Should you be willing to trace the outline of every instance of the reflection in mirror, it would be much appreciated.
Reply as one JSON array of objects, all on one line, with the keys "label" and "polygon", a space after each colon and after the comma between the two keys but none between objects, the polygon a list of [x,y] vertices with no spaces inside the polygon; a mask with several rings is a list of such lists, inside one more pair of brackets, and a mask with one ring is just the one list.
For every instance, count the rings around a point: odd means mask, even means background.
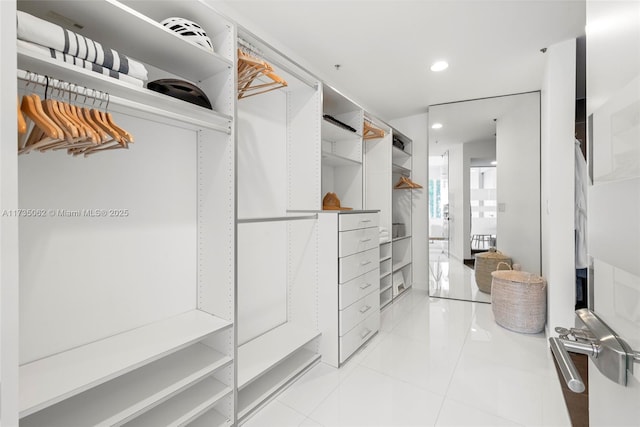
[{"label": "reflection in mirror", "polygon": [[[430,296],[490,303],[491,295],[478,288],[475,277],[476,262],[483,263],[486,255],[476,256],[494,248],[526,271],[539,274],[541,269],[540,204],[540,92],[525,93],[429,106],[429,220]],[[446,155],[447,163],[445,168],[442,160]],[[442,193],[444,188],[448,189],[445,197]]]}]

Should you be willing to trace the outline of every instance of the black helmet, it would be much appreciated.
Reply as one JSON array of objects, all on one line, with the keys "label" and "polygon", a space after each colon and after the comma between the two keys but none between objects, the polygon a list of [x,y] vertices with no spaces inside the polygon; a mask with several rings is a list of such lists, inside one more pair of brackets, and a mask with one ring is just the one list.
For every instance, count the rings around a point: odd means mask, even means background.
[{"label": "black helmet", "polygon": [[147,83],[147,88],[154,91],[194,104],[210,109],[212,109],[210,101],[201,89],[189,82],[177,79],[161,79]]}]

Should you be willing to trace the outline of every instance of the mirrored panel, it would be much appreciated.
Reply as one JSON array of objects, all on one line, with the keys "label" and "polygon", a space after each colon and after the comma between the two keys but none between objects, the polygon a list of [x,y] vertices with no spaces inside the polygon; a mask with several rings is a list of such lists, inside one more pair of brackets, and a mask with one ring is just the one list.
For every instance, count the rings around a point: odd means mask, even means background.
[{"label": "mirrored panel", "polygon": [[[540,197],[540,92],[527,93],[487,98],[429,106],[429,161],[430,169],[429,196],[430,296],[490,303],[491,271],[496,262],[503,261],[510,266],[537,274],[541,272]],[[510,268],[503,264],[499,268]]]}]

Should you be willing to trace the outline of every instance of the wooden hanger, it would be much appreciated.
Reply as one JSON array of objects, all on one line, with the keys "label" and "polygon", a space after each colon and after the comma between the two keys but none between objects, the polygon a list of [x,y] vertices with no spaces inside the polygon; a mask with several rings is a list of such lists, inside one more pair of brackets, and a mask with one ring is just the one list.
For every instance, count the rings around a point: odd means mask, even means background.
[{"label": "wooden hanger", "polygon": [[363,132],[363,139],[368,140],[368,139],[372,139],[381,138],[385,136],[385,131],[374,126],[367,120],[364,121]]},{"label": "wooden hanger", "polygon": [[[240,99],[264,93],[287,86],[287,82],[275,73],[273,69],[269,64],[238,49],[238,99]],[[258,80],[264,76],[265,80]]]},{"label": "wooden hanger", "polygon": [[401,176],[399,180],[394,186],[395,189],[416,189],[423,188],[422,186],[414,182],[408,178],[404,176]]},{"label": "wooden hanger", "polygon": [[17,99],[17,112],[18,134],[22,135],[27,133],[27,125],[23,114],[20,108],[20,102],[18,96]]},{"label": "wooden hanger", "polygon": [[34,125],[26,142],[19,145],[19,154],[27,153],[34,149],[54,143],[63,140],[65,136],[61,128],[47,116],[42,107],[40,98],[34,94],[23,96],[21,104],[21,111],[33,121]]}]

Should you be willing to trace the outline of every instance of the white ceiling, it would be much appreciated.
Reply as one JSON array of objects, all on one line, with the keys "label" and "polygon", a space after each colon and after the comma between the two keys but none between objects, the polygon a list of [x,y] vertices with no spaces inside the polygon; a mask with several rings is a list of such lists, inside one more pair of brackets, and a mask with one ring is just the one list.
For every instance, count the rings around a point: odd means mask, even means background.
[{"label": "white ceiling", "polygon": [[[576,37],[584,32],[585,2],[578,0],[440,0],[209,0],[218,9],[375,115],[387,120],[423,112],[432,104],[537,90],[541,88],[545,56],[540,50],[554,43]],[[446,59],[451,66],[442,73],[432,73],[428,67],[438,59]],[[341,64],[339,71],[334,68],[335,64]]]}]

